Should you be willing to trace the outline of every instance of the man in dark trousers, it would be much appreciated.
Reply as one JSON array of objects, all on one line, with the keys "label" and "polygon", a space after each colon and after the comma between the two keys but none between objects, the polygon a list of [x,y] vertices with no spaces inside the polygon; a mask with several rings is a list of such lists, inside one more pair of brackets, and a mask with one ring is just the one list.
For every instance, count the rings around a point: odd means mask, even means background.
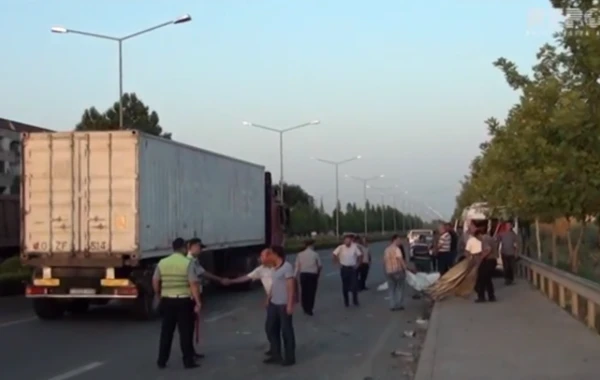
[{"label": "man in dark trousers", "polygon": [[306,241],[304,250],[297,254],[295,264],[295,270],[300,282],[301,294],[301,302],[303,310],[306,315],[312,316],[314,307],[319,278],[322,268],[322,264],[319,255],[314,249],[314,242],[312,239]]},{"label": "man in dark trousers", "polygon": [[515,265],[518,253],[519,239],[518,235],[514,232],[512,223],[508,220],[503,227],[503,231],[498,234],[497,239],[500,246],[500,250],[502,261],[504,275],[506,284],[510,285],[514,284],[514,277]]},{"label": "man in dark trousers", "polygon": [[[292,319],[296,295],[296,280],[293,266],[285,260],[283,248],[279,246],[273,246],[266,254],[266,262],[273,268],[272,277],[272,284],[268,296],[267,319],[267,323],[269,335],[269,340],[271,344],[270,357],[263,361],[267,364],[280,364],[284,366],[290,366],[295,364],[295,337]],[[283,353],[280,345],[283,339]]]},{"label": "man in dark trousers", "polygon": [[452,240],[450,232],[449,232],[446,224],[442,224],[439,228],[439,236],[437,242],[437,253],[438,271],[442,277],[450,268],[453,264],[453,258],[451,254],[451,240]]},{"label": "man in dark trousers", "polygon": [[451,223],[446,223],[446,229],[450,235],[451,239],[450,248],[451,258],[452,256],[451,263],[451,268],[457,262],[459,238]]},{"label": "man in dark trousers", "polygon": [[178,329],[184,367],[188,369],[198,367],[194,357],[193,335],[194,331],[194,315],[200,312],[201,306],[198,279],[190,259],[186,257],[186,242],[181,238],[177,238],[172,243],[173,253],[159,262],[156,268],[153,278],[153,288],[155,293],[160,299],[160,306],[162,317],[161,331],[157,364],[160,369],[165,368],[169,359],[175,327]]},{"label": "man in dark trousers", "polygon": [[357,270],[358,278],[358,290],[361,291],[368,290],[366,283],[370,268],[371,261],[370,252],[367,244],[366,237],[361,238],[360,236],[356,235],[354,238],[354,242],[362,253],[362,259],[360,264]]},{"label": "man in dark trousers", "polygon": [[349,234],[344,236],[343,244],[337,247],[333,252],[334,262],[340,264],[340,275],[342,282],[342,288],[344,303],[345,307],[349,307],[349,293],[351,293],[354,306],[359,306],[358,295],[358,280],[357,271],[359,266],[362,261],[362,253],[356,244],[353,243],[353,235]]}]

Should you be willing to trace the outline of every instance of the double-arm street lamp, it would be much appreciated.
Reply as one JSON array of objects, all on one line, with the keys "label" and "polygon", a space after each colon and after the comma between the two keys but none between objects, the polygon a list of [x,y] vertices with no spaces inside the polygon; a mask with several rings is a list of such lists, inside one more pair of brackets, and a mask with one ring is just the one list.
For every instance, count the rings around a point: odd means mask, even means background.
[{"label": "double-arm street lamp", "polygon": [[283,137],[284,133],[309,126],[314,125],[320,124],[320,120],[315,120],[306,123],[283,129],[278,129],[254,123],[247,121],[242,122],[243,125],[250,126],[258,128],[277,133],[279,134],[279,140],[280,162],[280,170],[279,193],[279,197],[282,205],[284,201],[283,188],[284,177],[283,162]]},{"label": "double-arm street lamp", "polygon": [[358,155],[356,156],[339,161],[334,161],[313,157],[312,158],[323,163],[335,166],[335,192],[336,204],[335,208],[336,228],[336,236],[339,237],[339,210],[340,206],[339,193],[339,166],[359,159],[362,157]]},{"label": "double-arm street lamp", "polygon": [[365,178],[361,177],[346,175],[344,177],[356,180],[362,183],[363,185],[364,208],[364,233],[366,238],[368,231],[368,209],[367,188],[369,182],[385,177],[383,173],[377,176]]},{"label": "double-arm street lamp", "polygon": [[128,35],[121,37],[117,37],[106,35],[81,31],[58,26],[52,27],[51,30],[53,33],[64,34],[68,33],[81,35],[85,36],[113,41],[118,43],[119,76],[119,128],[124,130],[123,121],[123,106],[122,102],[123,94],[123,69],[122,48],[123,42],[130,39],[166,26],[180,24],[188,22],[192,20],[192,18],[188,13],[180,17],[154,26]]}]

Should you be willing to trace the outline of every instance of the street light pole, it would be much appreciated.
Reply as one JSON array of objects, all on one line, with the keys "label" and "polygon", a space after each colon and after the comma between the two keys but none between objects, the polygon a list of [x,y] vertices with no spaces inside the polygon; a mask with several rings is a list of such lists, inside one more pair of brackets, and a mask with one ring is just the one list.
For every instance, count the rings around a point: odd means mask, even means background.
[{"label": "street light pole", "polygon": [[393,225],[394,233],[398,232],[397,231],[397,212],[398,212],[396,203],[396,199],[395,195],[391,195],[393,204],[394,211],[393,214]]},{"label": "street light pole", "polygon": [[367,194],[368,182],[378,179],[382,178],[386,175],[382,174],[377,176],[366,178],[358,177],[354,176],[350,176],[346,174],[345,177],[353,179],[362,182],[363,186],[364,208],[364,233],[366,238],[368,231],[368,203]]},{"label": "street light pole", "polygon": [[339,197],[339,166],[362,158],[359,154],[358,156],[352,157],[344,160],[338,161],[334,161],[313,157],[312,158],[323,163],[335,166],[335,194],[336,204],[335,208],[336,230],[336,237],[339,237],[340,233],[339,232],[339,202],[340,204]]},{"label": "street light pole", "polygon": [[385,233],[385,196],[382,192],[381,194],[381,208],[382,206],[381,213],[381,221],[382,235],[386,234]]},{"label": "street light pole", "polygon": [[123,110],[123,105],[122,101],[123,95],[123,71],[122,46],[124,41],[166,26],[180,24],[188,22],[192,20],[192,18],[188,13],[178,18],[170,21],[165,22],[143,30],[121,37],[117,37],[87,32],[56,26],[51,28],[51,32],[61,34],[67,34],[65,33],[76,34],[96,38],[118,42],[119,80],[119,129],[124,129]]},{"label": "street light pole", "polygon": [[242,124],[246,126],[250,126],[258,128],[277,133],[279,134],[280,165],[279,195],[280,201],[283,205],[284,201],[283,189],[284,177],[283,170],[284,166],[283,161],[283,134],[290,131],[306,127],[311,125],[315,125],[320,124],[320,120],[315,120],[305,123],[284,129],[278,129],[254,123],[247,121],[243,121]]}]

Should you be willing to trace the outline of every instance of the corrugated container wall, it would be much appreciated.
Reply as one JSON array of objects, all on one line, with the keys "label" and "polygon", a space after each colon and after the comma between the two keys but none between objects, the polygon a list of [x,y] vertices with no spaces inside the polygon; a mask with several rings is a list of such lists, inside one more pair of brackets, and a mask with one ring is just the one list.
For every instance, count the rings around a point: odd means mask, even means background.
[{"label": "corrugated container wall", "polygon": [[195,236],[200,237],[209,248],[238,247],[265,243],[265,200],[264,167],[187,146],[152,136],[141,135],[140,158],[140,198],[141,242],[143,251],[153,250],[157,247],[170,247],[171,240],[176,236],[187,238]]},{"label": "corrugated container wall", "polygon": [[160,138],[129,131],[112,132],[71,132],[30,134],[24,140],[24,165],[22,192],[25,215],[23,222],[23,249],[25,253],[34,252],[61,256],[68,253],[126,254],[136,252],[144,256],[161,255],[169,251],[172,239],[178,236],[189,238],[194,236],[201,237],[210,248],[234,247],[265,243],[265,225],[264,168],[262,167]]}]

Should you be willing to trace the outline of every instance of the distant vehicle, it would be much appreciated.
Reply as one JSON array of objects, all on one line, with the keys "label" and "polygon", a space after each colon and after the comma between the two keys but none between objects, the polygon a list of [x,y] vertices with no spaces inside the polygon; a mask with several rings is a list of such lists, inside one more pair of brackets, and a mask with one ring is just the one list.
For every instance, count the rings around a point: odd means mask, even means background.
[{"label": "distant vehicle", "polygon": [[[518,233],[519,229],[518,218],[511,218],[503,214],[501,218],[491,217],[492,213],[486,202],[477,202],[466,208],[463,211],[460,219],[455,221],[455,229],[458,233],[462,233],[463,244],[469,238],[468,227],[472,221],[487,222],[487,233],[492,236],[495,236],[498,232],[499,225],[502,221],[506,221],[510,220],[513,224],[513,232]],[[499,254],[497,261],[497,270],[502,271],[503,267],[502,259]]]},{"label": "distant vehicle", "polygon": [[410,230],[407,235],[410,246],[418,242],[420,236],[424,236],[427,244],[432,244],[433,240],[434,231],[430,229],[418,229],[414,230]]}]

